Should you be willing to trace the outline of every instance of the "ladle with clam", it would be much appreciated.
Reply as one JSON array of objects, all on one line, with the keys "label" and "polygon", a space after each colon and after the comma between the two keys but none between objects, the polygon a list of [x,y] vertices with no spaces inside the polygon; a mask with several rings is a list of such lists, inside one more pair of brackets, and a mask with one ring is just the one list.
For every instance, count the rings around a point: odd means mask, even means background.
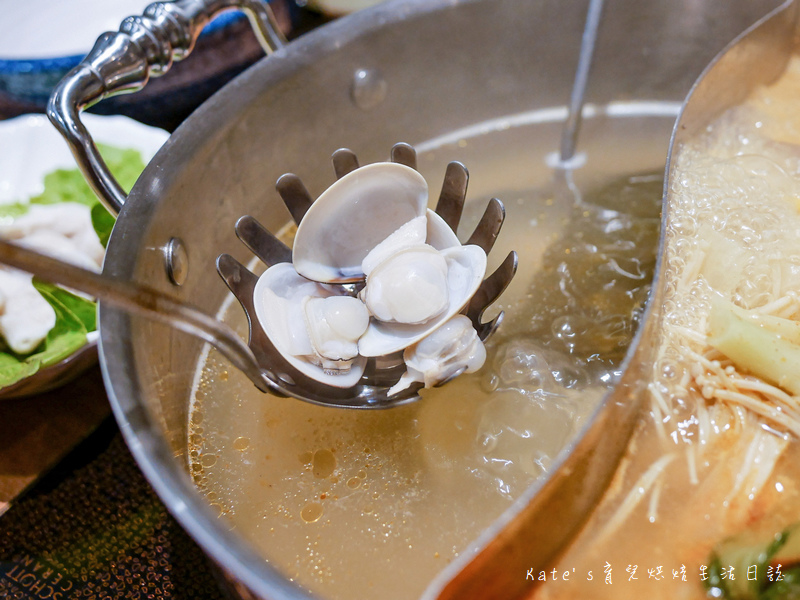
[{"label": "ladle with clam", "polygon": [[150,288],[105,277],[1,241],[0,260],[6,264],[87,293],[131,311],[148,316],[208,341],[249,377],[260,390],[320,404],[353,408],[383,408],[417,400],[420,388],[442,385],[463,373],[478,370],[485,360],[484,342],[502,321],[502,312],[486,323],[482,322],[483,313],[500,295],[516,272],[517,254],[512,251],[492,275],[484,279],[488,256],[502,225],[505,211],[500,200],[492,199],[468,242],[462,246],[455,233],[464,204],[468,178],[467,168],[455,161],[448,166],[436,210],[428,210],[428,185],[415,168],[415,151],[405,143],[392,148],[392,161],[359,167],[355,154],[343,148],[332,155],[337,180],[314,202],[297,175],[284,174],[276,186],[297,225],[293,250],[248,215],[236,222],[236,235],[269,268],[259,277],[227,253],[218,258],[217,269],[246,312],[250,328],[248,346],[226,326],[195,309]]},{"label": "ladle with clam", "polygon": [[[200,337],[215,346],[261,390],[329,406],[357,408],[395,406],[418,399],[420,388],[441,385],[463,373],[479,369],[485,358],[483,343],[501,322],[502,313],[484,324],[482,315],[504,290],[516,272],[517,256],[512,251],[492,275],[484,279],[488,255],[503,223],[504,209],[501,201],[492,198],[474,232],[463,246],[456,235],[466,193],[468,174],[463,164],[449,163],[436,210],[428,209],[427,183],[415,168],[416,157],[413,147],[401,143],[392,148],[392,161],[359,167],[355,154],[345,148],[333,153],[333,165],[338,179],[315,202],[297,176],[288,173],[279,179],[277,188],[298,228],[292,250],[249,215],[236,222],[237,237],[269,268],[259,277],[227,253],[217,259],[217,270],[245,310],[249,324],[248,345],[221,323],[155,290],[89,273],[16,247],[0,243],[0,261],[79,290]],[[67,139],[80,164],[104,165],[96,149],[75,119],[72,107],[84,108],[119,91],[109,83],[96,91],[95,70],[79,66],[74,76],[84,84],[61,87],[52,94],[50,116]],[[585,92],[603,0],[591,0],[566,127],[563,132],[558,173],[574,195],[570,177]],[[276,31],[269,10],[254,2],[244,7],[268,52],[278,46],[268,33]],[[125,196],[110,176],[88,176],[90,182],[114,211],[119,211]],[[145,12],[155,23],[176,7],[154,5]],[[167,71],[146,66],[144,70],[156,77]],[[123,28],[141,28],[144,22],[132,21]],[[108,173],[101,167],[88,172]]]},{"label": "ladle with clam", "polygon": [[392,149],[392,161],[359,167],[355,154],[343,148],[332,155],[337,180],[314,202],[297,175],[285,174],[276,185],[297,226],[292,250],[250,216],[243,217],[235,224],[238,237],[268,268],[259,278],[228,254],[219,256],[217,269],[246,312],[250,327],[250,347],[261,364],[268,364],[283,393],[317,402],[350,406],[385,406],[416,400],[420,388],[440,385],[465,372],[478,370],[486,357],[483,343],[502,321],[502,312],[485,324],[481,320],[484,311],[504,290],[516,271],[517,255],[512,251],[494,273],[484,280],[486,260],[503,223],[504,209],[500,200],[492,199],[476,229],[464,246],[455,235],[465,198],[468,176],[465,166],[453,161],[448,167],[436,210],[428,209],[428,189],[424,178],[415,170],[414,148],[400,143]]},{"label": "ladle with clam", "polygon": [[[399,99],[351,121],[361,127],[348,141],[365,154],[374,151],[361,139],[424,139],[449,127],[470,125],[488,117],[515,115],[521,106],[547,107],[561,89],[554,71],[568,73],[567,58],[574,56],[559,44],[570,30],[553,27],[556,20],[540,19],[584,4],[546,3],[547,12],[539,11],[539,2],[434,2],[429,10],[423,1],[411,6],[389,3],[397,15],[379,7],[371,23],[382,23],[380,31],[367,30],[367,18],[351,29],[334,25],[329,36],[278,57],[274,68],[267,62],[193,118],[194,129],[184,128],[135,191],[137,201],[154,192],[164,193],[164,203],[153,202],[152,217],[134,204],[121,222],[107,269],[141,280],[155,272],[163,275],[163,261],[156,251],[173,235],[181,234],[196,248],[192,266],[200,281],[181,290],[185,296],[203,287],[216,253],[201,247],[204,238],[220,224],[207,222],[193,230],[180,219],[186,206],[213,207],[227,187],[234,187],[226,209],[236,211],[243,201],[255,206],[255,195],[245,193],[256,187],[256,174],[264,169],[265,157],[276,157],[285,148],[288,157],[319,147],[324,136],[351,126],[347,89],[330,84],[350,83],[348,70],[365,56],[378,65],[391,65],[389,81],[399,81],[393,89],[403,93]],[[650,312],[636,351],[630,353],[622,378],[553,467],[552,475],[533,483],[481,537],[448,566],[437,584],[439,589],[425,597],[457,598],[520,597],[530,593],[526,572],[544,570],[575,535],[608,485],[622,455],[642,400],[652,341],[658,337],[656,313]],[[196,493],[185,475],[186,462],[174,458],[189,453],[186,444],[187,403],[192,400],[186,390],[200,351],[175,352],[174,338],[158,330],[149,338],[136,329],[142,321],[134,318],[128,324],[117,312],[100,310],[106,345],[104,352],[110,396],[137,457],[164,501],[222,568],[237,578],[237,589],[251,588],[262,598],[281,594],[290,583],[274,574],[266,561],[228,531],[230,522],[207,514],[206,500]],[[670,19],[660,22],[661,11],[650,5],[644,19],[630,9],[635,2],[612,6],[608,17],[608,52],[600,55],[600,88],[594,98],[606,102],[618,88],[620,97],[676,100],[693,65],[702,60],[721,36],[719,25],[727,21],[726,8],[718,13],[704,10],[707,2],[675,7]],[[297,389],[306,379],[283,382],[279,374],[292,375],[292,370],[275,370],[275,380],[266,380],[241,339],[219,337],[232,347],[229,356],[245,357],[240,365],[263,389]],[[234,163],[230,160],[262,145],[265,151],[252,157],[247,166],[231,172],[249,185],[229,186],[229,181],[213,182],[213,201],[197,196],[205,183]],[[759,62],[748,62],[748,76],[757,77],[781,64],[767,54],[779,36],[771,35],[754,44]],[[321,97],[333,104],[322,124],[336,123],[337,127],[308,127],[314,133],[302,138],[310,115],[321,106]],[[725,78],[729,86],[720,86],[718,80],[706,90],[726,99],[743,84],[739,74]],[[554,68],[526,70],[540,48],[553,52],[541,53]],[[239,223],[239,233],[246,241],[271,240],[269,236],[247,235],[246,228],[256,225],[249,218]],[[429,66],[432,76],[420,77],[420,93],[405,82],[414,81],[417,64]],[[205,127],[211,115],[222,113],[226,105],[245,111],[242,117],[230,114]],[[347,388],[330,388],[333,405],[346,405]],[[229,280],[236,286],[257,280],[242,269]],[[359,294],[359,283],[334,284],[350,296]],[[268,125],[291,120],[301,125],[273,132]],[[449,45],[434,46],[427,41],[453,42],[453,51],[441,57],[436,53]],[[431,122],[426,128],[402,130],[411,119]],[[215,168],[207,157],[214,156],[221,141],[226,151]],[[372,122],[387,122],[386,131],[361,132]],[[497,87],[476,76],[498,71]],[[207,311],[219,309],[219,297],[203,301]],[[288,263],[290,253],[275,243],[271,247]],[[178,161],[170,158],[180,147],[192,149]],[[485,90],[486,102],[466,102],[480,95],[477,82]],[[375,57],[376,41],[386,40],[385,51]],[[299,106],[304,109],[287,115],[275,109]],[[135,339],[117,342],[111,336],[131,333]],[[437,104],[436,110],[416,111],[422,103]],[[384,569],[407,580],[409,571]],[[465,114],[453,119],[443,118],[463,107]],[[219,324],[205,315],[212,333]],[[319,60],[314,70],[304,71],[313,59]],[[233,92],[251,95],[235,102]],[[526,86],[516,84],[522,77],[532,77]],[[324,84],[341,93],[328,96]],[[655,294],[650,305],[657,306],[662,298]],[[178,176],[168,168],[176,165],[182,168]],[[543,99],[526,97],[526,93],[540,93]],[[397,107],[412,115],[401,119]],[[302,212],[303,202],[288,204]],[[544,25],[535,36],[533,24]],[[336,76],[330,80],[322,76],[330,71]],[[277,116],[269,119],[259,116],[268,112]],[[577,119],[581,113],[575,109],[569,114]],[[687,23],[695,23],[696,29],[686,30]],[[286,548],[278,544],[278,552],[286,554]],[[464,104],[453,102],[463,94]],[[640,52],[630,51],[640,42]],[[453,33],[450,41],[441,32]],[[646,35],[653,43],[641,43]],[[136,296],[125,298],[134,305]],[[386,117],[396,116],[397,125]],[[178,377],[168,377],[183,368]]]}]

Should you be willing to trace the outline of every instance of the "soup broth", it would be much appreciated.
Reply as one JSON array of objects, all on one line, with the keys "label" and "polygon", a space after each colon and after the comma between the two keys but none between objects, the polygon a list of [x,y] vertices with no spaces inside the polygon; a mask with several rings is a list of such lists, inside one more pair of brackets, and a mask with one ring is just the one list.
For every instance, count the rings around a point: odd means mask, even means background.
[{"label": "soup broth", "polygon": [[[729,600],[795,598],[800,594],[800,442],[800,403],[797,396],[740,356],[737,348],[721,350],[713,338],[718,311],[727,310],[761,322],[778,322],[790,328],[800,322],[800,123],[796,107],[800,82],[800,59],[794,57],[782,78],[772,86],[758,90],[742,105],[726,112],[702,133],[678,150],[667,228],[665,267],[666,294],[660,350],[650,387],[650,411],[635,434],[621,469],[592,520],[553,573],[577,573],[568,583],[551,573],[535,574],[545,585],[536,598],[725,598]],[[738,339],[739,348],[751,344],[747,334]],[[769,354],[769,343],[756,353]],[[795,358],[790,371],[800,371]]]},{"label": "soup broth", "polygon": [[[198,487],[231,528],[241,532],[265,559],[302,587],[328,598],[416,598],[436,573],[461,552],[530,484],[547,474],[555,457],[567,447],[617,376],[619,365],[635,330],[649,288],[658,233],[663,160],[675,106],[661,106],[655,115],[632,106],[621,116],[602,114],[586,121],[586,165],[575,173],[579,189],[590,190],[579,202],[547,165],[547,152],[556,147],[560,122],[544,122],[535,114],[466,130],[448,138],[418,144],[420,169],[435,190],[448,160],[462,160],[471,170],[471,191],[459,234],[465,240],[492,195],[503,199],[508,213],[504,227],[490,258],[490,271],[514,248],[520,253],[520,269],[516,279],[487,317],[506,310],[506,320],[487,345],[488,361],[479,373],[459,377],[440,389],[425,390],[419,403],[383,411],[350,411],[325,408],[259,394],[249,381],[210,350],[198,375],[189,428],[189,468]],[[228,306],[220,315],[246,337],[246,326],[239,306]]]}]

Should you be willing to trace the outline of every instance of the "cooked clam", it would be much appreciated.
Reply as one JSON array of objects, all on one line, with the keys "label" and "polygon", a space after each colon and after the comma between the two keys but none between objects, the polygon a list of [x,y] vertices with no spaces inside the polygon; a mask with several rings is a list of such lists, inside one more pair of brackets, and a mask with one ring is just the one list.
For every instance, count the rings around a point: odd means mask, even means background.
[{"label": "cooked clam", "polygon": [[453,231],[439,215],[427,209],[428,194],[426,181],[416,170],[397,163],[375,163],[352,171],[331,185],[309,208],[299,224],[292,252],[292,262],[273,265],[260,277],[253,294],[258,321],[273,344],[290,363],[309,377],[336,387],[353,387],[362,375],[368,358],[386,357],[417,344],[407,357],[414,365],[397,390],[404,389],[417,380],[430,387],[465,370],[475,370],[482,364],[483,346],[469,318],[452,319],[468,305],[483,280],[488,260],[481,246],[461,245]]},{"label": "cooked clam", "polygon": [[356,384],[363,373],[367,358],[358,356],[358,352],[337,356],[325,350],[333,346],[345,347],[349,342],[354,345],[365,329],[369,317],[363,304],[355,298],[349,298],[364,309],[359,315],[359,309],[349,305],[340,310],[339,318],[328,322],[326,316],[336,312],[336,308],[315,306],[317,300],[329,301],[336,297],[347,298],[346,289],[340,286],[326,285],[308,280],[297,273],[291,263],[280,263],[269,268],[257,281],[254,292],[254,306],[259,323],[275,347],[287,361],[300,371],[318,381],[337,387],[350,387]]},{"label": "cooked clam", "polygon": [[470,245],[444,249],[441,253],[447,265],[447,282],[448,304],[444,311],[421,323],[412,324],[388,322],[377,318],[372,318],[366,332],[359,341],[359,351],[362,356],[374,357],[386,355],[403,350],[409,346],[416,343],[461,311],[476,291],[481,282],[486,269],[486,255],[479,247]]},{"label": "cooked clam", "polygon": [[298,273],[309,279],[326,283],[352,283],[363,279],[362,263],[367,254],[403,225],[415,218],[425,215],[429,189],[424,178],[415,169],[396,163],[375,163],[354,170],[332,184],[314,203],[299,223],[292,253],[292,261]]},{"label": "cooked clam", "polygon": [[486,350],[476,331],[467,317],[463,315],[456,315],[417,343],[404,350],[404,361],[408,370],[389,391],[390,396],[408,388],[414,381],[424,383],[425,387],[431,387],[451,379],[463,373],[475,372],[483,366],[486,358]]}]

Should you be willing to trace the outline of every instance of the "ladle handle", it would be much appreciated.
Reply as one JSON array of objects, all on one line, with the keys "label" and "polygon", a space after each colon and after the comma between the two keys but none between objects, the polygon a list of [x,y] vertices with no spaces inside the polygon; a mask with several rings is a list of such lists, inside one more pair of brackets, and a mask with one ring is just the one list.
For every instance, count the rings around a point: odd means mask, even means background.
[{"label": "ladle handle", "polygon": [[90,186],[113,214],[119,213],[127,196],[102,159],[90,134],[80,119],[81,111],[107,97],[141,90],[151,77],[161,76],[169,70],[173,62],[182,60],[190,54],[201,31],[213,18],[225,11],[239,9],[246,13],[261,45],[268,55],[286,43],[269,6],[262,0],[178,0],[174,2],[156,2],[146,7],[142,16],[132,16],[123,20],[118,32],[108,32],[101,35],[88,55],[59,82],[48,101],[47,116],[64,137]]},{"label": "ladle handle", "polygon": [[0,262],[31,274],[44,280],[78,290],[91,295],[128,312],[152,319],[199,338],[211,344],[225,356],[234,366],[246,374],[259,390],[266,392],[273,388],[263,373],[252,351],[236,333],[225,325],[195,308],[180,302],[152,288],[133,282],[119,280],[90,271],[5,241],[0,241]]}]

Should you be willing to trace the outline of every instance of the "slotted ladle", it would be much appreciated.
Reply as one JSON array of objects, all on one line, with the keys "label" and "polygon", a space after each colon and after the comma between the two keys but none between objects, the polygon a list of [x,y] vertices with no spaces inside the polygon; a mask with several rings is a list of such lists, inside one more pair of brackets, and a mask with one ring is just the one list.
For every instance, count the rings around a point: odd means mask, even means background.
[{"label": "slotted ladle", "polygon": [[[195,308],[147,286],[95,273],[7,242],[0,242],[0,262],[55,283],[84,292],[132,313],[148,317],[200,338],[214,346],[260,390],[328,406],[352,408],[385,408],[415,401],[422,386],[419,382],[391,397],[388,392],[406,369],[401,356],[370,358],[365,374],[354,387],[343,389],[321,383],[300,372],[285,359],[268,338],[255,315],[254,290],[258,277],[230,255],[222,254],[217,261],[218,271],[245,310],[249,324],[249,344],[245,343],[231,328]],[[485,341],[502,321],[502,313],[484,324],[482,316],[487,307],[497,299],[511,280],[517,268],[517,255],[512,251],[496,270],[484,280],[463,311],[473,324],[481,340]],[[252,217],[244,216],[236,223],[236,233],[246,246],[268,266],[291,261],[291,250]],[[454,232],[460,220],[467,188],[468,172],[462,164],[453,162],[448,165],[436,211]],[[492,199],[467,243],[477,245],[488,255],[492,248],[502,225],[505,213],[502,203],[497,199]],[[299,222],[313,201],[298,176],[287,174],[280,178],[277,187],[294,219]],[[350,150],[342,149],[333,154],[335,174],[341,177],[358,167],[358,160]],[[416,153],[408,144],[398,144],[392,150],[392,161],[416,168]],[[460,369],[438,385],[443,385],[460,374]]]},{"label": "slotted ladle", "polygon": [[[242,342],[230,329],[201,312],[151,288],[119,280],[113,280],[3,244],[0,260],[53,282],[84,291],[131,312],[147,316],[198,337],[214,345],[261,390],[329,406],[356,408],[384,408],[417,400],[420,385],[414,385],[390,397],[388,391],[405,369],[400,355],[371,359],[363,378],[354,387],[344,389],[322,384],[298,371],[277,351],[255,319],[252,292],[257,277],[229,255],[220,256],[217,264],[220,274],[245,308],[250,324],[249,345]],[[267,4],[257,0],[184,0],[149,4],[142,17],[125,18],[118,33],[101,36],[92,52],[56,87],[48,105],[48,116],[65,138],[90,186],[112,213],[119,213],[127,197],[108,169],[80,118],[80,111],[107,97],[139,89],[151,78],[165,74],[174,62],[188,56],[202,27],[216,15],[236,7],[246,13],[266,54],[279,50],[286,43]],[[500,316],[484,324],[480,319],[485,309],[500,295],[516,271],[517,254],[511,252],[499,268],[482,283],[464,310],[483,341],[499,324]],[[254,219],[246,216],[237,223],[237,233],[250,250],[268,265],[286,261],[288,249]],[[468,177],[464,166],[454,163],[448,166],[437,212],[454,232],[461,215]],[[488,254],[503,222],[504,210],[501,201],[493,199],[468,243],[478,245]],[[288,174],[279,179],[278,188],[292,216],[298,221],[311,204],[311,198],[298,177]],[[333,156],[335,172],[340,177],[359,165],[356,156],[348,150],[339,150]],[[392,161],[410,166],[417,161],[412,147],[400,144],[392,150]],[[125,76],[114,73],[125,64]]]}]

